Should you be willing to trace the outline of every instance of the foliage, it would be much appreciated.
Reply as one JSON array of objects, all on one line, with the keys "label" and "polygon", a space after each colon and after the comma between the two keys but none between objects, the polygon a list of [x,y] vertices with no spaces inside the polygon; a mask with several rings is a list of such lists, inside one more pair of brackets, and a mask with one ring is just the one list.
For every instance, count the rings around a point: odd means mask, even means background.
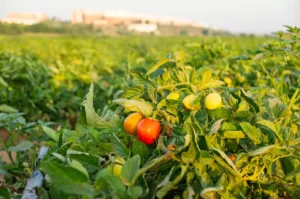
[{"label": "foliage", "polygon": [[[94,107],[103,105],[97,103],[97,82],[91,85],[82,103],[75,130],[64,128],[55,130],[42,123],[40,126],[48,137],[45,144],[51,148],[39,167],[45,175],[45,183],[38,193],[47,198],[66,198],[70,197],[87,198],[221,198],[299,198],[300,160],[299,147],[300,137],[299,52],[299,28],[287,27],[290,34],[288,39],[278,32],[278,38],[264,44],[259,49],[249,50],[247,54],[237,55],[231,52],[221,40],[201,44],[187,43],[185,51],[178,51],[163,58],[147,70],[131,70],[125,91],[118,84],[116,88],[122,90],[112,98],[112,106],[97,112]],[[159,137],[153,145],[146,145],[139,141],[137,137],[125,133],[123,126],[124,119],[130,112],[141,112],[144,116],[158,120],[162,130]],[[222,97],[222,105],[214,110],[205,109],[205,97],[214,91]],[[36,150],[25,143],[21,142],[9,149],[23,153],[33,153],[29,160],[36,158]],[[125,160],[120,177],[116,176],[107,168],[111,165],[118,164],[121,157]],[[16,173],[8,167],[0,171],[13,178],[10,182],[19,192],[23,187],[16,188]],[[183,99],[190,94],[196,95],[192,101],[193,110],[187,109],[183,106]],[[8,189],[0,189],[0,194],[5,195],[10,194]],[[11,165],[20,168],[16,163]]]}]

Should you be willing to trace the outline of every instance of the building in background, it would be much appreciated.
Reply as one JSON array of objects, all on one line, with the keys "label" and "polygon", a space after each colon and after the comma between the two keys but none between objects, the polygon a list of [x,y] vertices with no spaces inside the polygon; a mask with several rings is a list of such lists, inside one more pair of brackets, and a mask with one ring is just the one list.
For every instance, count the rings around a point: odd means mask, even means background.
[{"label": "building in background", "polygon": [[133,31],[143,33],[152,33],[159,34],[157,25],[155,24],[143,24],[139,23],[141,24],[129,24],[127,27],[127,28],[129,31]]},{"label": "building in background", "polygon": [[35,12],[37,13],[8,13],[8,14],[7,18],[0,19],[0,22],[7,23],[12,23],[19,24],[30,25],[34,24],[47,20],[48,18],[47,14],[41,13]]},{"label": "building in background", "polygon": [[[154,29],[155,25],[167,25],[181,27],[185,26],[196,27],[204,27],[203,25],[196,23],[188,21],[166,17],[151,16],[142,14],[138,14],[129,12],[121,11],[102,11],[104,12],[88,11],[79,10],[77,11],[73,11],[72,18],[72,24],[91,24],[95,26],[103,26],[112,25],[110,26],[119,25],[126,25],[130,29],[134,29],[140,31],[145,30],[146,32],[150,30]],[[142,26],[137,24],[154,24],[148,26],[144,25]]]}]

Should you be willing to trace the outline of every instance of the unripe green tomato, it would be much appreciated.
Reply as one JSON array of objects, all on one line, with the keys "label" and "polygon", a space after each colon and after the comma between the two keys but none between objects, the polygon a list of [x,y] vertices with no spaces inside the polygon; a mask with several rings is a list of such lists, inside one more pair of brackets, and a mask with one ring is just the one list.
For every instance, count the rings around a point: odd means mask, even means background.
[{"label": "unripe green tomato", "polygon": [[123,165],[125,162],[126,161],[122,158],[118,157],[115,160],[115,162],[110,164],[107,168],[109,172],[110,172],[116,176],[119,177],[121,176],[121,172]]},{"label": "unripe green tomato", "polygon": [[22,165],[23,167],[28,168],[29,166],[30,165],[26,162],[23,162]]},{"label": "unripe green tomato", "polygon": [[183,100],[182,102],[184,107],[189,110],[195,110],[198,108],[193,105],[195,104],[193,104],[196,99],[196,96],[193,94],[189,94],[191,95],[186,96]]},{"label": "unripe green tomato", "polygon": [[206,96],[205,101],[205,107],[209,110],[215,110],[221,106],[222,105],[222,101],[221,96],[217,93],[210,93],[210,94]]},{"label": "unripe green tomato", "polygon": [[108,171],[115,175],[115,176],[120,177],[121,175],[121,171],[123,166],[119,164],[114,163],[116,164],[112,165],[110,165],[107,167]]}]

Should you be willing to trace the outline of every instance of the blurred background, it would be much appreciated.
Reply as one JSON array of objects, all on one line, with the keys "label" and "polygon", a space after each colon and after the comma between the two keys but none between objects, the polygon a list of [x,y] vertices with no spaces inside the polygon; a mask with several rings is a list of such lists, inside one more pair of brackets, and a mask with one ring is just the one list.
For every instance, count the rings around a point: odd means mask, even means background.
[{"label": "blurred background", "polygon": [[300,2],[297,0],[247,0],[243,1],[235,0],[214,0],[206,1],[188,0],[175,2],[170,0],[161,1],[157,0],[147,1],[131,0],[123,1],[119,0],[103,1],[91,0],[81,1],[77,0],[73,1],[69,0],[62,1],[58,0],[47,1],[39,0],[0,0],[0,20],[1,22],[0,33],[7,34],[15,34],[27,32],[75,33],[85,33],[96,32],[105,35],[115,35],[137,33],[149,33],[159,35],[185,35],[194,36],[216,34],[238,34],[242,33],[251,34],[270,34],[273,32],[281,30],[283,25],[299,26],[300,22]]},{"label": "blurred background", "polygon": [[[116,105],[112,103],[113,99],[120,97],[125,88],[135,84],[130,74],[132,70],[146,71],[164,56],[172,57],[174,51],[185,51],[185,64],[196,68],[200,74],[205,68],[212,68],[217,77],[232,86],[255,86],[258,82],[263,81],[249,63],[233,63],[230,59],[241,55],[240,59],[246,59],[244,55],[248,53],[257,54],[262,50],[255,50],[263,43],[276,36],[275,32],[287,30],[283,25],[300,26],[300,0],[244,0],[212,0],[208,1],[192,0],[179,1],[167,0],[162,1],[156,0],[147,1],[131,0],[112,0],[108,1],[90,0],[81,1],[77,0],[0,0],[0,112],[11,113],[20,113],[28,121],[51,121],[61,125],[69,125],[73,128],[79,112],[81,103],[92,81],[95,85],[95,106],[100,114],[107,109],[114,110]],[[279,33],[280,37],[286,33]]]}]

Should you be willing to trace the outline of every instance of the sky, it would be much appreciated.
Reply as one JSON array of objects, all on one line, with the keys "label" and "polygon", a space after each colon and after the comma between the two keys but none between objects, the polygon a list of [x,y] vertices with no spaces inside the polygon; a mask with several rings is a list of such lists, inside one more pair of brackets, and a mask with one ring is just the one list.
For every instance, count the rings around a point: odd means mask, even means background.
[{"label": "sky", "polygon": [[9,12],[42,12],[46,13],[51,17],[55,17],[64,20],[70,20],[72,15],[72,11],[83,9],[99,11],[112,10],[120,10],[147,14],[151,15],[166,16],[188,20],[204,24],[213,27],[230,31],[236,33],[247,33],[266,34],[285,29],[282,25],[300,26],[300,0],[204,0],[116,0],[0,0],[0,18],[4,18]]}]

